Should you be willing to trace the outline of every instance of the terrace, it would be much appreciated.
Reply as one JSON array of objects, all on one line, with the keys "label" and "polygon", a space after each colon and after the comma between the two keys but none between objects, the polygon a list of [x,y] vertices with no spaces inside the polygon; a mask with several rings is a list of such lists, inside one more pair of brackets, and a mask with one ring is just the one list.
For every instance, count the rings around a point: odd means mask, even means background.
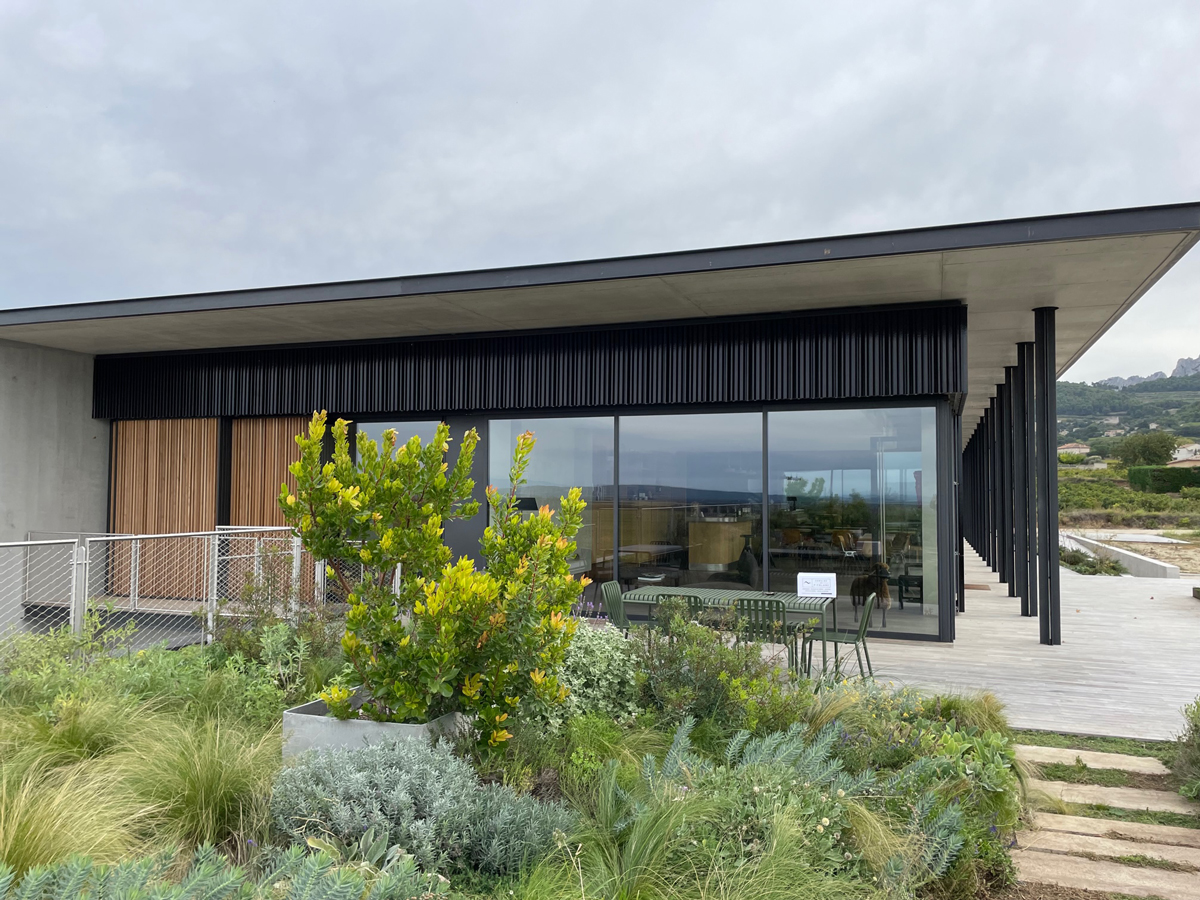
[{"label": "terrace", "polygon": [[1192,701],[1200,688],[1195,636],[1200,633],[1200,602],[1192,598],[1192,580],[1088,576],[1061,569],[1063,643],[1059,646],[1039,645],[1038,618],[1020,616],[1020,599],[1007,596],[1007,587],[969,548],[965,550],[966,611],[957,617],[955,644],[870,640],[876,678],[940,690],[992,690],[1005,704],[1014,727],[1156,739],[1171,739],[1180,727],[1180,708]]}]

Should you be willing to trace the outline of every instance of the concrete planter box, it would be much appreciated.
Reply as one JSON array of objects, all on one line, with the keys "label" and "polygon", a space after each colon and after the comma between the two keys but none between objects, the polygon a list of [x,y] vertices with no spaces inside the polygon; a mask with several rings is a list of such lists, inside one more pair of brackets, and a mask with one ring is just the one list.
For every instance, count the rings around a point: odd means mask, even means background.
[{"label": "concrete planter box", "polygon": [[356,748],[386,740],[403,739],[435,740],[440,737],[452,738],[467,729],[467,719],[460,713],[451,713],[425,724],[390,723],[356,719],[340,720],[328,715],[328,709],[324,701],[318,699],[285,711],[283,715],[283,756],[293,756],[311,750],[318,751],[345,748]]}]

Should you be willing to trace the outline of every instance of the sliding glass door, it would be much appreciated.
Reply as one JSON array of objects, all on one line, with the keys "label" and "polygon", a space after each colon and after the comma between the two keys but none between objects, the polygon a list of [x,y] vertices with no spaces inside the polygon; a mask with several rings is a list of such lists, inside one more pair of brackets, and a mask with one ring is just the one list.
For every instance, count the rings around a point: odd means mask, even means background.
[{"label": "sliding glass door", "polygon": [[936,516],[936,427],[934,407],[784,411],[767,414],[769,519],[766,564],[771,589],[794,591],[798,572],[824,572],[837,574],[839,622],[856,621],[865,597],[873,592],[879,596],[872,627],[897,632],[937,635],[938,630]]},{"label": "sliding glass door", "polygon": [[761,587],[762,475],[762,412],[694,415],[628,416],[620,417],[619,468],[620,581],[625,589],[641,585]]},{"label": "sliding glass door", "polygon": [[837,575],[839,626],[852,628],[869,593],[878,595],[872,630],[932,637],[938,634],[936,409],[930,406],[604,417],[495,419],[488,424],[489,483],[505,491],[513,447],[520,432],[531,429],[538,440],[519,496],[530,512],[547,503],[556,508],[569,486],[580,486],[589,505],[578,541],[577,574],[587,574],[597,583],[616,579],[624,590],[650,585],[735,587],[795,593],[799,573],[822,572]]}]

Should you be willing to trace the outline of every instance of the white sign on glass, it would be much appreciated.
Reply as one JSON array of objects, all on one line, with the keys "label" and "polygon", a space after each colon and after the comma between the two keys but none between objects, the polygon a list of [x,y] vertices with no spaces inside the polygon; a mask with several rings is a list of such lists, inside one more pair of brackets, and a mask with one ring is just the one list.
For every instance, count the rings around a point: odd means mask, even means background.
[{"label": "white sign on glass", "polygon": [[836,574],[830,573],[799,573],[797,577],[797,595],[804,597],[821,597],[836,598],[837,594]]}]

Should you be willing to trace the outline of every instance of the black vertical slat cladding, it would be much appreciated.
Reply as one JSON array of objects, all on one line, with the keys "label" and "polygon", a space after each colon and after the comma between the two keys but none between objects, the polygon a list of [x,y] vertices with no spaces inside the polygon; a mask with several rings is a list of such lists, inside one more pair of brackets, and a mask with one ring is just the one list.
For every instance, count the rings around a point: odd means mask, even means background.
[{"label": "black vertical slat cladding", "polygon": [[92,415],[98,418],[131,419],[305,415],[322,408],[354,415],[673,406],[933,396],[964,392],[965,308],[955,303],[720,321],[704,321],[570,331],[507,333],[350,344],[96,357]]}]

